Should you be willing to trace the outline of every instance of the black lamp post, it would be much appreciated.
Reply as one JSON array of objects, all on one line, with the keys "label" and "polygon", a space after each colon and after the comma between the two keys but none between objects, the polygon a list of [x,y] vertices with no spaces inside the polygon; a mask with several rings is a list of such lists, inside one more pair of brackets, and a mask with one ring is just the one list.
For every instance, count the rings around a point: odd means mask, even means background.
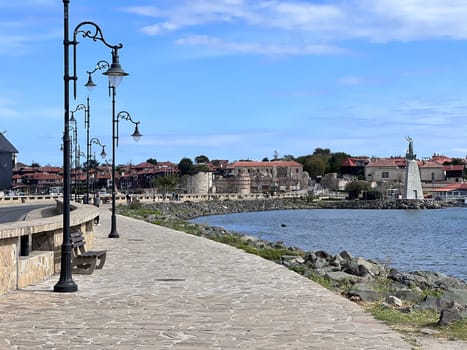
[{"label": "black lamp post", "polygon": [[125,111],[120,111],[117,115],[113,114],[112,133],[112,204],[111,227],[111,231],[108,236],[110,238],[119,238],[119,235],[117,231],[116,204],[116,200],[115,161],[115,155],[116,147],[118,147],[118,127],[119,119],[127,120],[135,124],[135,129],[132,135],[131,135],[136,142],[138,142],[141,136],[138,126],[140,122],[136,122],[132,119],[130,114]]},{"label": "black lamp post", "polygon": [[82,153],[80,150],[80,146],[78,145],[77,149],[76,158],[76,170],[77,168],[76,175],[76,182],[75,187],[76,185],[76,192],[75,190],[76,195],[75,197],[75,201],[78,201],[79,197],[78,192],[78,181],[79,183],[79,189],[81,189],[81,170],[80,172],[81,167],[81,163],[80,161],[81,157],[84,158],[86,158],[86,156],[83,151]]},{"label": "black lamp post", "polygon": [[90,187],[89,179],[90,171],[90,166],[91,146],[92,144],[96,144],[102,147],[101,153],[100,154],[102,158],[106,157],[105,147],[106,146],[101,144],[100,140],[96,138],[92,138],[88,143],[87,145],[86,164],[86,195],[89,201],[89,195],[90,191],[89,187]]},{"label": "black lamp post", "polygon": [[[86,121],[88,117],[89,110],[90,109],[83,104],[78,104],[74,110],[70,112],[71,114],[70,123],[71,121],[74,125],[69,127],[73,130],[73,135],[72,139],[74,146],[74,150],[75,158],[74,165],[75,191],[75,202],[78,198],[78,176],[79,162],[78,139],[78,133],[77,120],[74,116],[74,113],[80,110],[84,110],[85,114],[85,127],[86,125]],[[89,130],[87,127],[87,137],[89,137]],[[88,107],[89,105],[89,99],[88,101]]]},{"label": "black lamp post", "polygon": [[[71,264],[72,250],[70,231],[70,139],[69,131],[70,111],[69,82],[74,81],[74,98],[76,98],[76,50],[78,43],[75,39],[80,32],[84,38],[89,38],[95,41],[99,40],[112,50],[112,66],[105,73],[109,78],[110,84],[115,85],[124,76],[128,75],[121,67],[118,61],[118,49],[122,48],[123,44],[111,45],[106,42],[98,25],[92,22],[82,22],[75,27],[73,41],[69,41],[69,8],[70,0],[63,0],[64,10],[64,38],[63,42],[64,50],[64,129],[63,143],[64,145],[63,152],[63,240],[61,250],[61,263],[60,278],[54,287],[54,292],[74,292],[78,290],[78,285],[72,280],[72,268]],[[69,64],[70,54],[69,52],[70,46],[73,46],[73,76],[70,76],[70,69]],[[93,27],[93,31],[89,30],[84,31],[79,29],[84,26]]]},{"label": "black lamp post", "polygon": [[[75,122],[75,126],[76,124],[76,120],[73,114],[79,110],[83,110],[84,112],[84,124],[86,131],[86,144],[89,144],[90,122],[90,101],[88,96],[87,99],[86,105],[82,104],[77,105],[75,109],[76,110],[71,111],[71,116],[70,121]],[[88,202],[89,194],[90,193],[86,192],[86,196],[83,201],[86,205]],[[87,179],[86,177],[88,184],[88,176]]]},{"label": "black lamp post", "polygon": [[[89,97],[87,98],[88,108],[88,112],[87,125],[85,120],[85,126],[87,126],[88,133],[87,134],[87,157],[86,155],[87,163],[88,168],[86,174],[86,197],[87,199],[86,204],[89,200],[89,167],[91,148],[91,143],[92,143],[89,139],[90,115]],[[88,75],[88,80],[85,85],[91,92],[96,85],[92,79],[92,74],[99,70],[108,68],[107,69],[111,68],[111,66],[106,60],[101,60],[97,62],[95,69],[86,72]],[[99,139],[94,139],[98,142],[94,142],[103,147],[101,155],[104,159],[106,155],[104,150],[105,146],[101,145]],[[109,80],[109,87],[110,85],[110,78]]]}]

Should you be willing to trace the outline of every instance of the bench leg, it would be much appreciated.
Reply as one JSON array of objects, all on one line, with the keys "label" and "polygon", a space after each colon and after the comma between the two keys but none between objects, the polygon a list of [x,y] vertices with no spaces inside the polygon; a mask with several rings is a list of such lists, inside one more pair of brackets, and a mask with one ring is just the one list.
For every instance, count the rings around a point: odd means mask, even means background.
[{"label": "bench leg", "polygon": [[72,265],[73,266],[72,273],[76,274],[80,274],[89,275],[93,273],[96,267],[97,261],[97,257],[91,257],[93,258],[81,259],[75,259]]},{"label": "bench leg", "polygon": [[99,261],[99,263],[96,267],[96,269],[102,269],[104,265],[106,258],[106,253],[102,254],[102,255],[98,257]]}]

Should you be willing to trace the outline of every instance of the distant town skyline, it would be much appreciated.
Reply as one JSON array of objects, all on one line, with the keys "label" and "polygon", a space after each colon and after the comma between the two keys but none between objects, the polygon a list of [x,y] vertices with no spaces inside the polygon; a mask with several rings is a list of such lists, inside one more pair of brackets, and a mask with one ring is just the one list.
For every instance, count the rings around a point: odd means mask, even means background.
[{"label": "distant town skyline", "polygon": [[[269,157],[263,157],[259,159],[245,158],[238,159],[216,158],[212,158],[206,154],[202,154],[191,157],[183,157],[177,160],[155,160],[159,163],[164,163],[169,162],[177,165],[182,159],[187,158],[196,163],[195,158],[199,156],[204,156],[208,157],[209,161],[219,161],[217,160],[227,161],[231,163],[242,161],[262,162],[264,158],[268,161],[273,161],[276,159],[284,159],[285,157],[292,156],[294,161],[298,159],[296,158],[313,154],[313,152],[308,153],[310,154],[296,155],[290,154],[277,157],[279,158]],[[354,158],[363,157],[385,159],[397,158],[406,159],[406,154],[389,155],[377,157],[366,154],[358,155],[354,155],[350,154],[350,158]],[[429,156],[420,157],[417,155],[416,160],[428,160],[428,159],[444,157],[454,159],[462,159],[467,161],[466,157],[454,157],[447,154],[442,154],[434,153]],[[52,166],[53,167],[62,167],[62,164],[51,164],[49,163],[45,164],[35,161],[28,163],[17,159],[17,163],[25,164],[26,166],[30,166],[33,164],[37,164],[42,167]],[[149,158],[130,162],[120,162],[116,165],[137,165],[156,158]],[[102,159],[96,155],[95,159],[101,167],[105,165],[111,166],[111,161],[104,159]],[[337,151],[329,150],[333,153],[343,152],[348,153],[344,151]],[[84,158],[79,165],[83,166]],[[440,159],[436,159],[437,163]],[[71,166],[74,167],[74,162]],[[94,155],[93,157],[90,159],[94,159]]]},{"label": "distant town skyline", "polygon": [[[117,111],[127,110],[140,123],[141,141],[135,144],[130,136],[134,127],[123,119],[119,124],[120,136],[116,159],[117,164],[136,163],[150,159],[177,162],[184,157],[192,159],[199,155],[228,160],[273,158],[274,154],[299,156],[311,154],[317,146],[357,156],[364,155],[380,157],[405,155],[407,135],[413,138],[415,152],[420,159],[436,153],[464,159],[467,151],[467,3],[454,0],[347,0],[170,0],[116,0],[110,1],[70,0],[70,32],[82,21],[92,21],[99,25],[110,44],[124,43],[119,55],[122,67],[130,74],[117,89]],[[0,3],[0,65],[2,72],[0,91],[0,129],[19,151],[18,162],[61,166],[64,158],[60,149],[63,126],[63,2],[55,0],[25,0]],[[99,138],[111,155],[111,104],[105,78],[98,73],[92,77],[97,86],[91,93],[84,88],[89,70],[100,60],[110,60],[110,51],[101,43],[79,37],[77,52],[77,99],[70,104],[72,109],[90,97],[91,113],[91,137]],[[81,152],[86,150],[83,110],[76,114]]]}]

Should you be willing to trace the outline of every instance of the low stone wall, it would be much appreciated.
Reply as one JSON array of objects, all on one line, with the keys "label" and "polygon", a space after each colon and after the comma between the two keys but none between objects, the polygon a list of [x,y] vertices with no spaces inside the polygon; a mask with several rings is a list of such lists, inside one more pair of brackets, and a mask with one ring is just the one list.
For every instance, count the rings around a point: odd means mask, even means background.
[{"label": "low stone wall", "polygon": [[[34,284],[60,271],[61,247],[63,240],[63,217],[58,213],[62,203],[57,201],[55,215],[47,217],[40,216],[51,214],[52,208],[42,209],[38,219],[32,219],[24,221],[0,224],[0,295],[15,289]],[[92,205],[71,204],[70,223],[71,230],[81,230],[85,235],[87,244],[91,249],[94,239],[93,224],[94,218],[98,216],[98,209]],[[20,255],[22,237],[28,237],[29,244],[31,251],[26,257]]]},{"label": "low stone wall", "polygon": [[[179,194],[173,197],[171,195],[153,194],[148,193],[142,194],[131,194],[130,197],[131,201],[137,201],[146,203],[153,202],[159,203],[174,202],[202,202],[206,201],[241,200],[256,200],[276,198],[282,199],[287,198],[294,198],[303,197],[305,194],[298,192],[288,192],[286,193],[278,193],[272,196],[266,193],[252,193],[248,194],[228,193],[200,194]],[[117,195],[116,201],[122,203],[122,197]]]},{"label": "low stone wall", "polygon": [[0,197],[0,205],[15,205],[28,203],[29,204],[34,204],[47,203],[59,198],[59,195],[32,195],[30,196],[4,196]]}]

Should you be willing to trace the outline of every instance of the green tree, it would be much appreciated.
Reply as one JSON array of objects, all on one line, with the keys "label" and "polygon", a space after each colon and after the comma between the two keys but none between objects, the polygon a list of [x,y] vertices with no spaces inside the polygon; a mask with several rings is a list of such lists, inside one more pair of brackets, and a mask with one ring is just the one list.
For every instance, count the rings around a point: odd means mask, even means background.
[{"label": "green tree", "polygon": [[157,165],[157,160],[153,158],[149,158],[151,159],[147,159],[146,162],[154,165]]},{"label": "green tree", "polygon": [[300,156],[296,158],[296,161],[302,164],[304,164],[306,157],[309,157],[307,156]]},{"label": "green tree", "polygon": [[160,188],[162,193],[164,193],[173,192],[176,188],[178,181],[178,179],[176,175],[167,175],[165,176],[159,176],[152,180],[154,185],[159,188]]},{"label": "green tree", "polygon": [[331,152],[329,148],[321,148],[317,147],[319,148],[315,148],[313,155],[316,155],[321,156],[325,159],[329,158],[331,156]]},{"label": "green tree", "polygon": [[369,192],[370,188],[370,184],[364,181],[354,181],[349,183],[345,186],[345,190],[346,192],[347,190],[349,199],[354,199],[359,198],[360,194],[361,194],[365,191]]},{"label": "green tree", "polygon": [[83,164],[83,168],[87,170],[90,169],[94,169],[98,167],[99,166],[99,162],[95,159],[90,159],[89,162],[89,169],[88,166],[88,162],[84,162]]},{"label": "green tree", "polygon": [[462,159],[460,158],[456,158],[452,159],[452,161],[448,162],[447,161],[442,164],[444,165],[464,165],[465,163],[466,162]]},{"label": "green tree", "polygon": [[209,158],[207,156],[203,155],[198,155],[200,156],[195,157],[195,163],[198,164],[207,163],[209,162]]},{"label": "green tree", "polygon": [[182,158],[179,163],[178,165],[178,169],[179,169],[181,175],[188,175],[192,174],[194,165],[192,160],[188,158]]},{"label": "green tree", "polygon": [[308,172],[308,173],[312,179],[313,178],[317,176],[324,175],[326,168],[326,163],[321,156],[317,155],[309,155],[311,156],[306,156],[304,159],[303,167],[304,171]]},{"label": "green tree", "polygon": [[284,155],[283,158],[283,160],[287,161],[291,161],[295,160],[294,156],[292,155]]},{"label": "green tree", "polygon": [[192,169],[191,174],[196,174],[200,172],[208,172],[210,171],[209,167],[205,164],[195,164]]},{"label": "green tree", "polygon": [[343,160],[348,158],[352,156],[344,152],[335,152],[337,153],[332,153],[329,159],[328,163],[329,169],[328,167],[327,172],[340,174],[341,172],[341,164]]}]

